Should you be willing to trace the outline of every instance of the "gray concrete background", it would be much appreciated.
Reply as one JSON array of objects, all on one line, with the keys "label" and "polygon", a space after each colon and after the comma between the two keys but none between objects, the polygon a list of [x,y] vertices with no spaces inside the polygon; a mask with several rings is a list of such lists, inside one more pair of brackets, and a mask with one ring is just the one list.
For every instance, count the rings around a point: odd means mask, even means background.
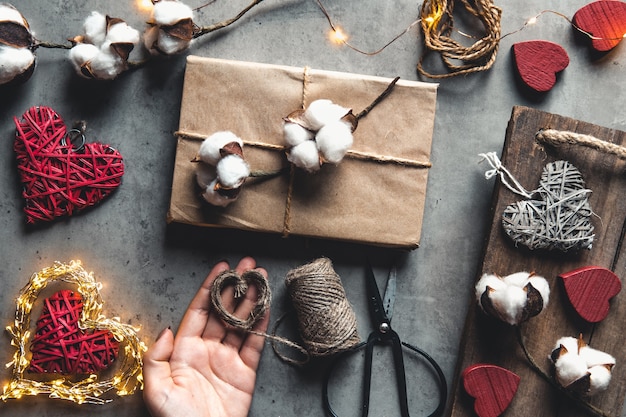
[{"label": "gray concrete background", "polygon": [[[626,46],[622,44],[598,60],[565,20],[550,14],[541,17],[538,24],[502,40],[496,64],[487,72],[443,81],[440,85],[421,248],[409,253],[333,242],[290,238],[287,242],[277,237],[166,226],[165,217],[169,201],[175,146],[173,131],[177,130],[185,56],[158,61],[108,83],[86,82],[75,76],[64,51],[39,49],[36,73],[24,85],[0,89],[0,237],[0,319],[5,326],[14,319],[14,299],[31,274],[58,261],[80,260],[104,284],[105,314],[142,327],[141,336],[149,345],[163,327],[177,325],[190,299],[213,264],[224,258],[235,264],[242,255],[253,255],[269,272],[274,293],[272,323],[288,306],[282,280],[288,270],[323,254],[333,260],[356,312],[362,336],[370,331],[363,282],[363,259],[366,252],[380,267],[397,258],[399,266],[399,286],[393,325],[405,339],[434,354],[452,384],[463,325],[490,215],[489,207],[493,181],[485,181],[477,153],[501,150],[512,105],[525,105],[617,129],[626,130],[626,97],[623,93]],[[87,120],[89,140],[107,142],[122,151],[127,169],[121,187],[107,202],[87,213],[37,228],[25,227],[13,150],[14,118],[33,105],[50,105],[68,121]],[[327,42],[328,23],[314,0],[266,0],[233,26],[200,39],[189,52],[201,56],[298,66],[418,80],[415,66],[422,49],[421,36],[416,27],[381,53],[371,58]],[[300,370],[283,364],[268,346],[261,362],[251,416],[321,416],[321,377],[325,361]],[[126,19],[128,23],[141,30],[148,13],[139,12],[133,0],[14,0],[40,40],[60,42],[81,32],[83,19],[93,10]],[[376,50],[411,23],[418,15],[419,1],[325,0],[324,4],[332,16],[352,37],[351,42],[364,50]],[[558,42],[568,51],[571,62],[552,91],[540,97],[530,95],[515,82],[511,44],[532,38]],[[42,398],[26,398],[0,405],[0,414],[10,416],[147,416],[140,394],[99,407],[74,405]],[[503,34],[520,28],[527,19],[545,9],[553,9],[571,17],[587,0],[497,1],[503,9]],[[436,405],[432,374],[410,361],[411,415],[428,415]],[[333,393],[335,407],[342,417],[358,415],[360,376],[355,368],[342,373],[347,378]],[[376,375],[373,415],[397,415],[391,371],[381,368]],[[206,25],[236,14],[248,0],[218,1],[196,14],[196,22]],[[0,339],[0,363],[9,362],[12,351],[6,336]],[[0,371],[2,383],[9,378],[9,369]],[[186,2],[194,8],[202,2]]]}]

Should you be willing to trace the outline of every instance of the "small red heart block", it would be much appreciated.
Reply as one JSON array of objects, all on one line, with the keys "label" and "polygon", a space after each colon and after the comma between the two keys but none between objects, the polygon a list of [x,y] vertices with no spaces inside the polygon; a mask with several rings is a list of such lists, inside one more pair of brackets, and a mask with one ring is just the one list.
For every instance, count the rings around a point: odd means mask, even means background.
[{"label": "small red heart block", "polygon": [[596,50],[602,52],[608,51],[616,46],[626,35],[626,3],[621,1],[613,0],[599,0],[586,5],[577,11],[573,17],[573,22],[576,27],[586,32],[590,35],[592,42],[592,47]]},{"label": "small red heart block", "polygon": [[66,290],[61,290],[45,300],[42,312],[36,326],[36,334],[30,345],[32,357],[28,371],[34,373],[56,373],[65,375],[92,374],[105,369],[116,359],[119,351],[119,343],[109,330],[83,330],[78,327],[83,307],[82,296],[74,291]]},{"label": "small red heart block", "polygon": [[495,417],[499,416],[507,409],[515,395],[519,386],[520,378],[517,374],[498,366],[489,364],[475,364],[465,369],[462,374],[463,384],[466,392],[475,399],[474,410],[479,417]]},{"label": "small red heart block", "polygon": [[559,45],[552,42],[540,40],[534,40],[516,43],[512,46],[517,70],[523,82],[529,87],[538,92],[547,92],[556,84],[556,74],[566,68],[569,64],[569,57],[566,51]]},{"label": "small red heart block", "polygon": [[578,314],[585,320],[591,323],[596,323],[602,321],[608,314],[610,305],[609,304],[610,299],[616,296],[621,290],[621,281],[613,272],[605,268],[597,266],[586,266],[575,270],[558,275],[563,281],[567,295],[572,305]]}]

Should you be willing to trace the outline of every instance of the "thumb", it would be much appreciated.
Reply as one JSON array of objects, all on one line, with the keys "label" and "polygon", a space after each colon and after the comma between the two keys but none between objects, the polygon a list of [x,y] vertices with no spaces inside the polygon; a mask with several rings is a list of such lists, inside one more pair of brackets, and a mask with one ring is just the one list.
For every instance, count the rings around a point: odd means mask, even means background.
[{"label": "thumb", "polygon": [[168,327],[163,330],[155,342],[144,355],[144,373],[145,391],[150,391],[157,387],[162,382],[171,377],[171,369],[169,361],[174,348],[174,336],[172,330]]}]

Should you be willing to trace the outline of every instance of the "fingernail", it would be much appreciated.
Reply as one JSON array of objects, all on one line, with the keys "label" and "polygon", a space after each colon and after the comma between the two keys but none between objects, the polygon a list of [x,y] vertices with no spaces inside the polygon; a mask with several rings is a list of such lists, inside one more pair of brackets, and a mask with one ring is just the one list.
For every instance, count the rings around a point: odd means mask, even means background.
[{"label": "fingernail", "polygon": [[167,330],[171,330],[171,326],[167,326],[169,327],[165,328],[160,332],[155,340],[156,341],[158,341],[163,335]]}]

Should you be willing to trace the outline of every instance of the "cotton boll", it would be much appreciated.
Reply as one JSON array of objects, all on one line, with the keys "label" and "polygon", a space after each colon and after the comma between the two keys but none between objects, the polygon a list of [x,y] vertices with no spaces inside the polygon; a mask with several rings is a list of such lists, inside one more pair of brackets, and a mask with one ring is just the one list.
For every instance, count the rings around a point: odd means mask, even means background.
[{"label": "cotton boll", "polygon": [[35,65],[35,57],[31,50],[26,48],[16,48],[0,45],[0,84],[4,84],[12,81],[26,72]]},{"label": "cotton boll", "polygon": [[156,42],[152,44],[152,47],[155,52],[166,55],[174,55],[184,51],[190,47],[191,41],[186,40],[177,38],[169,35],[162,30],[163,29],[157,27],[158,29],[157,34],[157,38]]},{"label": "cotton boll", "polygon": [[475,286],[476,297],[481,307],[486,313],[512,325],[516,325],[529,319],[540,313],[546,307],[549,294],[549,287],[545,279],[527,272],[518,272],[502,278],[489,274],[484,274]]},{"label": "cotton boll", "polygon": [[13,6],[9,4],[4,3],[0,3],[0,21],[4,21],[13,22],[25,27],[28,28],[28,24],[26,20],[18,9]]},{"label": "cotton boll", "polygon": [[296,146],[305,141],[314,139],[314,133],[296,123],[289,122],[285,122],[283,126],[284,138],[286,143],[291,147]]},{"label": "cotton boll", "polygon": [[124,22],[120,22],[111,26],[108,30],[105,38],[107,42],[114,43],[131,43],[134,45],[138,44],[140,40],[140,32],[130,26]]},{"label": "cotton boll", "polygon": [[578,352],[578,346],[579,340],[573,337],[563,337],[559,339],[558,339],[555,345],[554,349],[557,349],[561,347],[561,346],[565,347],[567,351],[572,352]]},{"label": "cotton boll", "polygon": [[[105,44],[98,54],[89,61],[88,68],[93,78],[100,80],[112,80],[125,70],[125,63],[114,51],[110,50],[110,44],[107,51],[107,42]],[[84,76],[86,74],[80,74]]]},{"label": "cotton boll", "polygon": [[600,365],[601,366],[595,366],[588,369],[590,376],[590,386],[587,395],[592,396],[607,389],[610,383],[611,379],[611,371],[609,367]]},{"label": "cotton boll", "polygon": [[326,124],[338,121],[351,110],[333,103],[331,100],[323,99],[312,101],[305,111],[304,116],[308,122],[312,130],[316,131],[322,128]]},{"label": "cotton boll", "polygon": [[196,170],[196,180],[200,188],[204,189],[210,185],[217,177],[217,175],[215,171],[215,167],[204,163],[198,163]]},{"label": "cotton boll", "polygon": [[614,357],[607,353],[590,347],[586,345],[581,347],[579,351],[579,355],[584,359],[586,363],[589,368],[597,366],[607,365],[611,366],[615,365],[616,361]]},{"label": "cotton boll", "polygon": [[568,351],[564,353],[555,361],[556,378],[560,385],[566,387],[570,385],[587,374],[587,366],[584,360],[578,355],[576,351]]},{"label": "cotton boll", "polygon": [[104,43],[107,32],[107,26],[106,17],[98,12],[94,10],[85,20],[83,25],[84,33],[83,42],[88,43],[95,45],[100,45]]},{"label": "cotton boll", "polygon": [[241,146],[243,146],[243,141],[233,133],[229,131],[219,131],[206,138],[202,143],[198,151],[198,158],[204,162],[213,165],[217,164],[221,157],[220,150],[229,143],[234,142],[238,143]]},{"label": "cotton boll", "polygon": [[219,160],[216,166],[217,175],[220,185],[226,188],[236,188],[242,185],[250,173],[249,165],[247,163],[244,159],[237,155],[227,155]]},{"label": "cotton boll", "polygon": [[215,179],[206,187],[204,192],[202,193],[202,197],[209,203],[215,206],[224,207],[237,199],[227,198],[221,195],[216,189],[217,183],[217,179]]},{"label": "cotton boll", "polygon": [[173,25],[184,19],[193,19],[193,10],[188,6],[183,3],[176,1],[170,1],[164,0],[154,4],[152,12],[152,22],[158,25]]},{"label": "cotton boll", "polygon": [[288,160],[300,168],[304,169],[309,172],[317,172],[320,168],[320,161],[317,147],[314,141],[306,141],[292,148],[287,155]]},{"label": "cotton boll", "polygon": [[87,78],[92,78],[90,73],[86,66],[88,64],[100,53],[100,49],[94,45],[88,44],[79,43],[70,49],[69,53],[69,57],[77,73],[81,76]]},{"label": "cotton boll", "polygon": [[317,133],[315,137],[317,146],[325,161],[330,163],[337,164],[342,160],[348,150],[352,146],[353,140],[352,129],[346,124],[340,121],[325,124]]}]

